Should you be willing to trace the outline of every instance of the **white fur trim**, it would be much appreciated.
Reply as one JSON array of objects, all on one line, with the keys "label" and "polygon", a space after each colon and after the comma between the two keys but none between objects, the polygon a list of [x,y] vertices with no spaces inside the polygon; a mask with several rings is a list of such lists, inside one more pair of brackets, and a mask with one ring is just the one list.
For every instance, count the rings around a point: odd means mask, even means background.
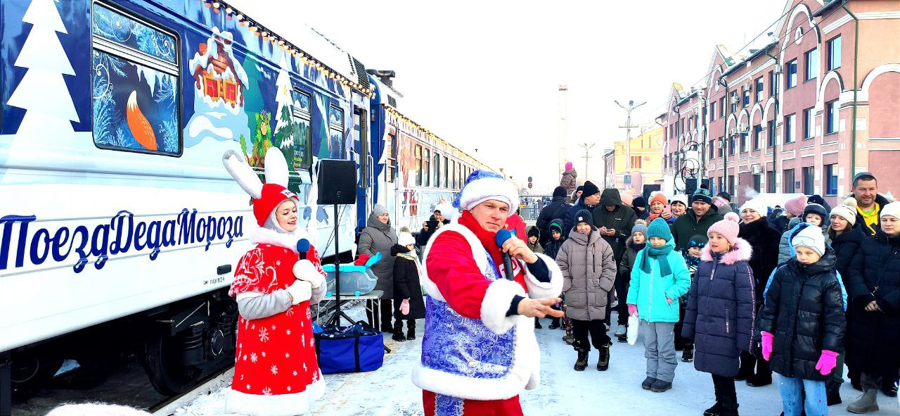
[{"label": "white fur trim", "polygon": [[324,377],[308,386],[304,391],[292,394],[270,395],[261,395],[249,394],[233,390],[229,391],[226,397],[225,408],[226,413],[231,413],[254,416],[292,416],[307,413],[312,402],[321,398],[324,394],[326,387]]},{"label": "white fur trim", "polygon": [[259,178],[249,165],[245,162],[243,157],[234,150],[228,150],[223,155],[223,164],[226,169],[244,191],[254,199],[260,199],[263,185]]},{"label": "white fur trim", "polygon": [[310,300],[310,305],[314,305],[319,303],[325,296],[327,287],[323,284],[317,288],[313,288]]},{"label": "white fur trim", "polygon": [[516,325],[516,337],[514,343],[513,361],[509,372],[505,377],[493,379],[477,379],[449,373],[425,367],[420,364],[414,368],[412,376],[413,383],[420,388],[440,394],[474,400],[504,400],[516,396],[524,389],[532,390],[539,384],[540,362],[540,353],[534,332],[533,319],[519,319]]},{"label": "white fur trim", "polygon": [[534,253],[542,260],[549,270],[551,279],[550,282],[540,282],[532,275],[524,261],[520,260],[525,271],[525,281],[528,292],[528,296],[533,299],[556,297],[561,294],[563,285],[563,276],[561,270],[555,260],[541,253]]},{"label": "white fur trim", "polygon": [[465,185],[461,192],[459,206],[464,209],[469,210],[480,203],[492,199],[504,202],[508,204],[511,212],[513,212],[515,207],[519,206],[518,192],[513,184],[501,178],[481,178],[473,181]]},{"label": "white fur trim", "polygon": [[149,416],[151,414],[140,410],[125,406],[107,404],[99,403],[71,404],[63,405],[52,410],[45,416]]},{"label": "white fur trim", "polygon": [[285,289],[292,297],[292,304],[296,305],[302,302],[310,300],[312,295],[312,289],[309,282],[301,280],[295,280],[292,284]]},{"label": "white fur trim", "polygon": [[514,296],[528,297],[520,284],[513,281],[503,279],[499,279],[491,283],[486,291],[481,304],[480,317],[484,325],[490,330],[498,335],[503,334],[513,327],[521,317],[520,315],[505,316],[509,309]]},{"label": "white fur trim", "polygon": [[297,241],[303,238],[308,238],[306,232],[298,227],[293,233],[281,233],[265,228],[261,227],[250,231],[250,241],[254,244],[268,244],[288,249],[297,254]]},{"label": "white fur trim", "polygon": [[309,282],[313,289],[319,288],[325,281],[325,277],[308,259],[301,259],[294,264],[293,269],[293,273],[296,279]]},{"label": "white fur trim", "polygon": [[487,266],[487,255],[485,250],[481,243],[472,231],[464,226],[454,222],[443,226],[436,231],[426,246],[423,257],[422,272],[420,277],[422,284],[425,289],[427,294],[440,301],[446,301],[434,283],[427,277],[427,261],[431,248],[435,242],[442,233],[451,231],[459,233],[468,241],[471,248],[473,257],[479,270],[484,270]]},{"label": "white fur trim", "polygon": [[288,186],[289,176],[287,163],[281,150],[276,148],[269,148],[265,157],[265,173],[266,183],[281,185],[286,188]]}]

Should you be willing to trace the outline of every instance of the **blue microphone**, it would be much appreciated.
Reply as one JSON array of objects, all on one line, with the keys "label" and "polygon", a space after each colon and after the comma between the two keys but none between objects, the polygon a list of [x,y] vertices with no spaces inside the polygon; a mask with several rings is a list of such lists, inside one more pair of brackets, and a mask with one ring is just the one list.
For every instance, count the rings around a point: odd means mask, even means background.
[{"label": "blue microphone", "polygon": [[307,253],[310,248],[310,242],[306,238],[302,238],[298,240],[296,247],[300,258],[301,259],[307,259]]},{"label": "blue microphone", "polygon": [[[514,280],[512,264],[511,258],[509,254],[501,251],[506,277],[509,280]],[[495,241],[498,247],[502,247],[505,242],[512,237],[512,233],[506,229],[500,229],[495,236]]]}]

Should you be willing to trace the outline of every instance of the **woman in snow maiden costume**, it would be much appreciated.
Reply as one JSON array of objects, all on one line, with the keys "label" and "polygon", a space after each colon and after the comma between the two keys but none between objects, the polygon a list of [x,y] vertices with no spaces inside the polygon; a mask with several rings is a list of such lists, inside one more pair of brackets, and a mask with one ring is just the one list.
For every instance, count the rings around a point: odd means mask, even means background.
[{"label": "woman in snow maiden costume", "polygon": [[[562,275],[556,263],[547,256],[533,253],[522,240],[512,237],[498,247],[495,234],[503,228],[512,208],[518,206],[518,196],[515,187],[496,174],[479,170],[470,174],[455,204],[464,210],[456,223],[444,226],[434,234],[425,251],[423,283],[426,293],[426,313],[421,363],[413,370],[413,382],[422,389],[425,415],[522,415],[518,394],[523,389],[533,389],[539,384],[540,358],[532,321],[523,317],[562,316],[550,306],[558,302],[562,287]],[[504,270],[502,256],[505,251],[512,259],[512,271]]]},{"label": "woman in snow maiden costume", "polygon": [[267,416],[296,415],[307,412],[311,402],[322,396],[325,389],[325,382],[318,368],[309,307],[320,300],[325,292],[325,279],[316,250],[311,246],[302,260],[297,251],[297,241],[306,238],[306,233],[297,228],[298,197],[286,188],[288,181],[287,165],[281,151],[267,151],[265,162],[266,184],[262,184],[258,177],[237,152],[229,151],[222,156],[225,167],[238,183],[252,198],[254,215],[260,228],[251,232],[250,240],[257,245],[243,256],[238,263],[228,295],[236,297],[239,313],[235,369],[233,381],[225,406],[227,413]]}]

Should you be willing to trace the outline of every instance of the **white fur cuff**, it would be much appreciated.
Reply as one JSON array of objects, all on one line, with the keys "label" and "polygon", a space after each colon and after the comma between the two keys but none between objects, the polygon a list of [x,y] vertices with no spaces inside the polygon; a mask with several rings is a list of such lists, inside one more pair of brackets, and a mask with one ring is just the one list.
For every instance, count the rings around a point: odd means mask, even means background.
[{"label": "white fur cuff", "polygon": [[481,307],[481,319],[486,327],[496,334],[504,334],[516,324],[521,317],[520,315],[516,315],[506,316],[514,296],[518,295],[523,297],[527,297],[522,286],[513,281],[502,279],[493,282],[489,285],[482,302]]},{"label": "white fur cuff", "polygon": [[556,297],[560,295],[562,291],[563,282],[563,278],[561,270],[556,262],[548,256],[539,253],[535,253],[543,262],[547,266],[550,276],[550,282],[540,282],[530,272],[525,266],[525,280],[529,298],[536,299],[551,297]]},{"label": "white fur cuff", "polygon": [[309,260],[303,259],[298,261],[297,261],[293,267],[293,273],[296,279],[305,281],[310,283],[311,287],[314,289],[319,288],[324,282],[325,278]]}]

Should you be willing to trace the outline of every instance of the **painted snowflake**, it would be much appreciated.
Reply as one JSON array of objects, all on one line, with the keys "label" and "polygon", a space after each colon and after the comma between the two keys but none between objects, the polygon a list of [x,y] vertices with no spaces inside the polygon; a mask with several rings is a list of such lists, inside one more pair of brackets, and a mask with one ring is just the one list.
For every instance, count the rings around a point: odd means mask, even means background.
[{"label": "painted snowflake", "polygon": [[294,308],[292,305],[286,312],[286,316],[290,317],[294,315]]},{"label": "painted snowflake", "polygon": [[290,358],[290,354],[289,353],[285,353],[285,358]]},{"label": "painted snowflake", "polygon": [[258,361],[258,357],[257,357],[256,353],[251,353],[250,355],[250,359],[252,363],[256,363]]},{"label": "painted snowflake", "polygon": [[249,390],[251,389],[251,385],[249,384],[246,385],[246,390],[250,391]]},{"label": "painted snowflake", "polygon": [[298,372],[297,371],[293,371],[292,374],[293,376],[297,376],[298,374]]},{"label": "painted snowflake", "polygon": [[264,359],[266,357],[266,353],[264,350],[261,354],[261,355]]},{"label": "painted snowflake", "polygon": [[245,353],[242,358],[245,362],[247,360],[247,356]]},{"label": "painted snowflake", "polygon": [[280,260],[276,260],[276,266],[280,266],[281,264]]},{"label": "painted snowflake", "polygon": [[287,386],[286,389],[288,392],[292,391],[292,387],[291,386]]},{"label": "painted snowflake", "polygon": [[273,394],[271,388],[267,387],[265,387],[262,391],[263,395],[267,396],[271,396]]},{"label": "painted snowflake", "polygon": [[277,328],[276,327],[276,326],[277,325],[272,325],[271,328],[274,332]]},{"label": "painted snowflake", "polygon": [[307,372],[308,370],[306,363],[303,363],[303,366],[304,372]]},{"label": "painted snowflake", "polygon": [[305,339],[305,334],[302,334],[301,337],[301,344],[304,348],[306,346]]},{"label": "painted snowflake", "polygon": [[274,375],[276,375],[278,374],[278,370],[277,366],[273,364],[270,368],[270,372]]},{"label": "painted snowflake", "polygon": [[286,329],[286,334],[289,335],[291,335],[291,331],[289,328],[287,331]]},{"label": "painted snowflake", "polygon": [[265,343],[265,342],[269,341],[269,334],[267,329],[265,328],[261,328],[259,332],[259,337],[261,342]]}]

